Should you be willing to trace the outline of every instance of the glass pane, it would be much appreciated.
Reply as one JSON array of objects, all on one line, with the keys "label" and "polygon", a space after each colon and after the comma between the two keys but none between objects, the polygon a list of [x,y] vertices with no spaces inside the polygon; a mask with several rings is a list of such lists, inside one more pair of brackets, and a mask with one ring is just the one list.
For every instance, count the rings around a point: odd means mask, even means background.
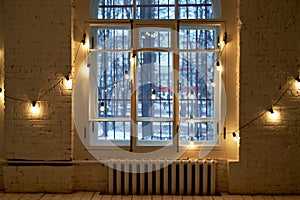
[{"label": "glass pane", "polygon": [[180,140],[183,141],[214,141],[215,139],[215,135],[216,123],[214,122],[181,122],[180,125]]},{"label": "glass pane", "polygon": [[99,2],[98,15],[98,19],[132,19],[133,13],[133,0],[102,0],[100,1]]},{"label": "glass pane", "polygon": [[139,44],[140,48],[170,48],[171,46],[171,29],[161,28],[143,28],[139,29],[139,39],[140,37]]},{"label": "glass pane", "polygon": [[172,53],[166,52],[140,52],[138,55],[138,67],[137,71],[138,81],[138,117],[149,118],[172,118],[173,113],[172,108],[172,103],[173,99],[172,94]]},{"label": "glass pane", "polygon": [[179,19],[209,19],[213,18],[213,5],[211,1],[212,0],[179,0],[178,3],[179,15]]},{"label": "glass pane", "polygon": [[130,52],[95,52],[90,54],[91,61],[96,60],[98,68],[97,74],[89,78],[91,78],[97,81],[98,93],[98,118],[122,118],[130,116],[130,91],[129,84],[130,64]]},{"label": "glass pane", "polygon": [[182,49],[190,49],[207,50],[213,50],[217,48],[217,31],[219,27],[204,27],[206,26],[198,27],[184,27],[184,26],[180,28],[179,39],[179,48]]},{"label": "glass pane", "polygon": [[130,122],[117,122],[111,121],[109,122],[98,122],[96,123],[98,131],[97,135],[97,139],[100,140],[129,140],[130,138]]},{"label": "glass pane", "polygon": [[91,49],[110,50],[130,50],[131,46],[131,34],[130,27],[127,26],[123,27],[100,27],[95,26],[90,28],[90,33]]},{"label": "glass pane", "polygon": [[136,2],[137,6],[136,11],[136,18],[139,19],[174,19],[175,17],[175,4],[174,0],[137,0]]},{"label": "glass pane", "polygon": [[216,57],[216,53],[210,52],[180,52],[180,81],[181,85],[180,92],[180,118],[214,118],[215,116],[214,104],[215,98],[215,73],[216,73],[214,64]]},{"label": "glass pane", "polygon": [[139,122],[138,125],[138,140],[142,140],[146,141],[153,140],[157,140],[155,141],[161,140],[165,141],[168,140],[172,140],[172,135],[173,129],[172,122]]}]

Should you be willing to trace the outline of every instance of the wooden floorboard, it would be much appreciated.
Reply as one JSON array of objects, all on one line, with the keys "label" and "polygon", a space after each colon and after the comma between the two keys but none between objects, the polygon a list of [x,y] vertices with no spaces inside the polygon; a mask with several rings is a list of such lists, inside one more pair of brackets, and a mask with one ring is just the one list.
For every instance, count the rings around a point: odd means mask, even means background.
[{"label": "wooden floorboard", "polygon": [[254,195],[253,198],[255,200],[264,200],[263,196],[259,195]]},{"label": "wooden floorboard", "polygon": [[98,192],[76,192],[69,194],[55,194],[33,193],[6,193],[0,192],[0,200],[300,200],[300,195],[230,195],[225,193],[220,196],[177,196],[167,195],[163,196],[157,195],[102,195]]}]

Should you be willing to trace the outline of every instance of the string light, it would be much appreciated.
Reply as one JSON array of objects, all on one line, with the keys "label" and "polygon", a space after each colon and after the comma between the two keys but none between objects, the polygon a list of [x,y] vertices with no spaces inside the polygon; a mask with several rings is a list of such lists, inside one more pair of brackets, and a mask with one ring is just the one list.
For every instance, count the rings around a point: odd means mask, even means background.
[{"label": "string light", "polygon": [[68,74],[65,78],[66,79],[65,84],[66,88],[68,89],[72,89],[72,83],[73,83],[71,78],[70,78]]},{"label": "string light", "polygon": [[130,77],[130,76],[127,70],[125,72],[125,78],[127,81]]},{"label": "string light", "polygon": [[135,61],[136,54],[134,53],[132,53],[132,57],[130,58],[130,62],[132,63],[136,62]]},{"label": "string light", "polygon": [[30,111],[33,115],[38,115],[40,113],[40,109],[37,102],[36,101],[32,101],[34,102],[31,102],[31,106]]},{"label": "string light", "polygon": [[222,72],[222,70],[223,70],[219,60],[217,60],[216,63],[216,67],[217,71]]},{"label": "string light", "polygon": [[300,90],[300,75],[295,78],[296,82],[297,89]]},{"label": "string light", "polygon": [[192,89],[189,96],[191,98],[189,99],[194,99],[195,97],[194,91]]},{"label": "string light", "polygon": [[269,112],[268,113],[268,117],[271,121],[275,121],[279,120],[279,112],[273,109],[273,107],[268,110]]},{"label": "string light", "polygon": [[240,138],[235,132],[232,133],[233,139],[236,143],[237,142],[241,139]]},{"label": "string light", "polygon": [[232,134],[233,137],[236,137],[236,133],[234,131]]},{"label": "string light", "polygon": [[101,102],[100,107],[100,111],[103,111],[101,112],[105,111],[105,107],[104,102]]},{"label": "string light", "polygon": [[194,144],[194,138],[192,137],[190,137],[190,146],[193,146]]},{"label": "string light", "polygon": [[153,100],[157,99],[156,98],[156,92],[153,88],[151,98]]}]

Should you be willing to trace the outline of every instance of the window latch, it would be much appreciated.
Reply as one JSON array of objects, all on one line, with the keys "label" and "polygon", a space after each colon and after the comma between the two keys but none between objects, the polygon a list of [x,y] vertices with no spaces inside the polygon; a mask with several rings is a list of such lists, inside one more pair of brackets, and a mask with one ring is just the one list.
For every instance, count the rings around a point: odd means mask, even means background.
[{"label": "window latch", "polygon": [[179,93],[181,89],[181,84],[179,80],[177,82],[177,93]]}]

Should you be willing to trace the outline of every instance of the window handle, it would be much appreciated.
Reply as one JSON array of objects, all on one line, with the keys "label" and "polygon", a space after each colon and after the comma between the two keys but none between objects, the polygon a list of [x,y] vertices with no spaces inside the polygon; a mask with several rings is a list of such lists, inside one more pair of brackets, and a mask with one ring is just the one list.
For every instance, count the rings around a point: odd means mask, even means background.
[{"label": "window handle", "polygon": [[177,82],[177,93],[179,93],[181,89],[181,84],[179,80]]}]

